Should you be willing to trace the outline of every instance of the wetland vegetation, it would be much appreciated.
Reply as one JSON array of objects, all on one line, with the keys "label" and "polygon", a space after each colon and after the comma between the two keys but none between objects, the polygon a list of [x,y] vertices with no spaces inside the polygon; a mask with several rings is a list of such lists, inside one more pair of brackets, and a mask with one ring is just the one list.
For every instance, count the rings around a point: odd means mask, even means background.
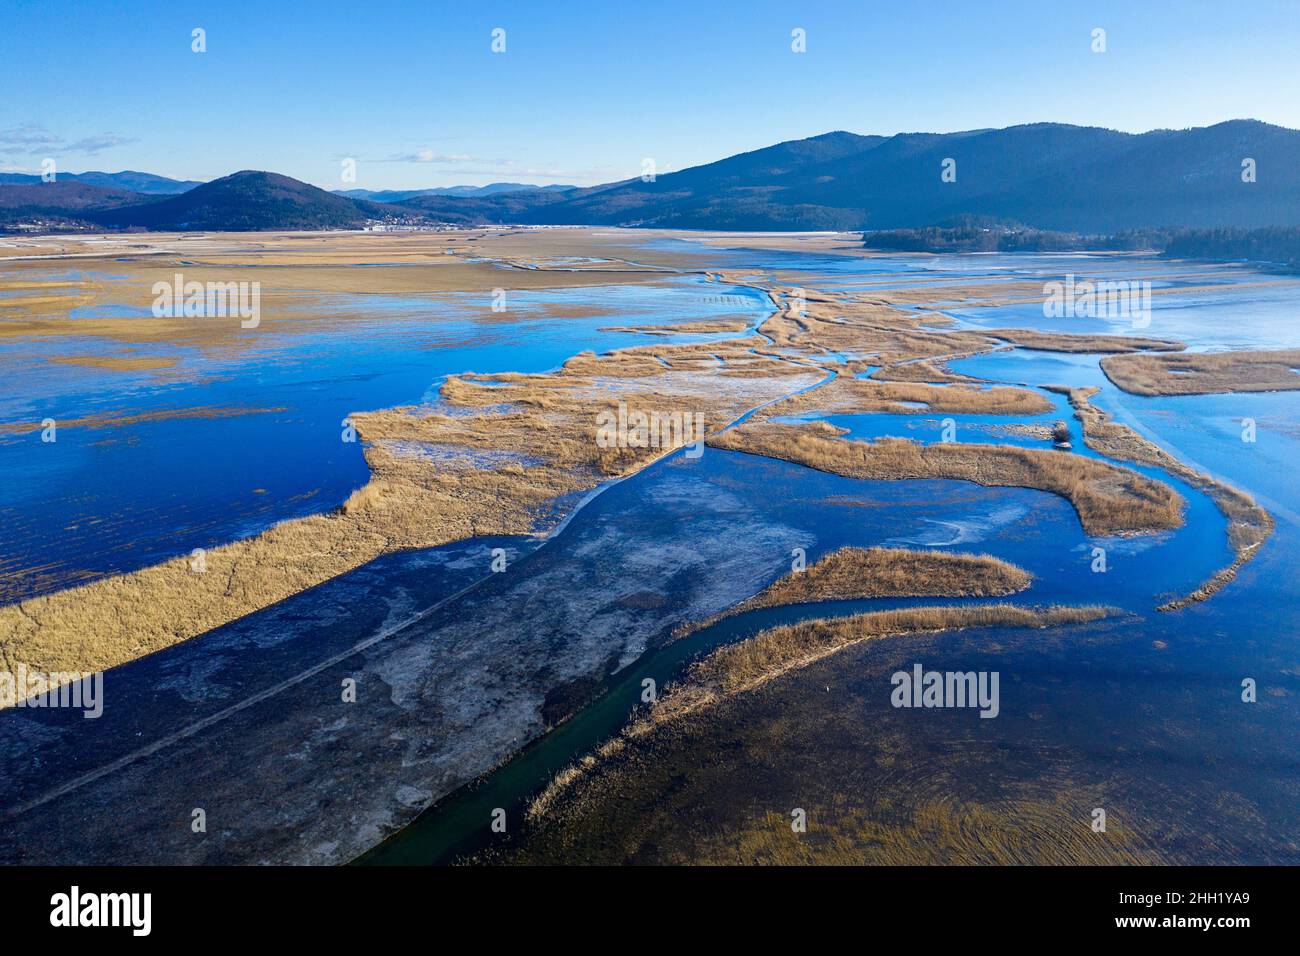
[{"label": "wetland vegetation", "polygon": [[[396,389],[345,409],[362,471],[325,506],[279,518],[203,549],[201,572],[187,547],[166,560],[41,590],[0,607],[4,660],[50,671],[132,667],[200,654],[211,635],[253,627],[322,589],[349,588],[373,567],[490,539],[552,544],[581,504],[627,480],[685,466],[681,442],[597,441],[600,413],[624,409],[703,420],[710,455],[737,453],[712,495],[752,494],[748,476],[780,463],[857,484],[969,489],[1035,504],[952,521],[937,518],[879,540],[851,535],[788,574],[790,549],[817,543],[775,522],[760,547],[678,615],[672,587],[623,581],[613,604],[589,597],[595,619],[636,620],[637,639],[614,651],[519,635],[528,673],[489,703],[440,697],[428,672],[455,686],[478,686],[464,664],[485,651],[471,642],[444,660],[419,642],[401,653],[423,660],[412,673],[383,670],[396,706],[423,699],[434,728],[424,747],[438,772],[411,764],[400,797],[372,816],[363,842],[420,840],[419,812],[453,814],[462,788],[495,766],[505,775],[522,746],[574,728],[566,760],[510,790],[529,810],[530,830],[482,859],[541,860],[575,846],[619,791],[650,801],[664,771],[740,733],[732,722],[746,708],[766,710],[791,687],[827,688],[865,646],[924,647],[946,635],[978,654],[1067,652],[1065,642],[1023,636],[1118,633],[1154,598],[1130,577],[1121,602],[1060,566],[1075,559],[1021,549],[999,521],[1064,521],[1075,552],[1102,546],[1137,564],[1185,536],[1226,538],[1231,564],[1170,577],[1183,590],[1160,598],[1165,618],[1224,591],[1265,548],[1276,524],[1264,503],[1143,434],[1097,403],[1106,379],[1137,395],[1202,395],[1183,379],[1248,393],[1291,381],[1293,353],[1188,353],[1182,336],[975,326],[950,314],[954,302],[997,311],[1042,300],[1043,279],[970,274],[936,285],[858,252],[788,251],[768,237],[746,249],[567,229],[546,234],[507,229],[412,237],[143,237],[111,240],[90,271],[50,278],[79,246],[73,238],[31,247],[38,257],[6,266],[0,338],[54,368],[146,389],[246,363],[268,341],[319,343],[374,319],[405,332],[400,354],[435,361],[446,344],[425,337],[430,310],[459,308],[468,295],[481,313],[455,336],[514,332],[522,322],[559,333],[552,364],[521,369],[472,357],[395,402]],[[822,793],[814,813],[824,829],[814,843],[778,843],[770,806],[753,808],[734,840],[700,839],[697,860],[917,860],[922,837],[968,861],[1155,860],[1149,816],[1129,818],[1115,843],[1092,847],[1054,823],[1061,795],[1036,787],[995,797],[1060,840],[1052,853],[993,821],[986,793],[970,792],[952,820],[927,803],[886,821],[880,807]],[[143,307],[150,279],[182,267],[198,274],[238,267],[266,277],[267,320],[254,336],[228,326],[113,312]],[[124,403],[58,419],[71,436],[118,432],[130,438],[172,421],[221,426],[284,415],[288,404],[135,407]],[[637,660],[691,647],[655,706],[627,717],[611,695]],[[377,633],[302,671],[303,688],[354,653],[366,656],[441,617],[419,602],[392,607]],[[671,566],[703,545],[691,534],[714,533],[720,546],[737,530],[724,522],[705,532],[682,532],[627,560],[639,567]],[[1059,356],[1061,374],[995,379],[969,370],[1013,356]],[[26,409],[1,423],[10,442],[39,441],[41,419]],[[961,422],[958,440],[920,441],[902,429],[935,419]],[[58,808],[101,783],[94,777],[24,806]],[[853,288],[838,281],[848,260],[865,276],[888,275],[891,288]],[[488,304],[503,282],[525,299],[518,314],[495,315]],[[655,313],[653,302],[684,287],[693,298],[668,321]],[[610,845],[638,857],[637,827],[629,824]],[[951,524],[956,551],[916,534]],[[314,703],[284,717],[323,727]],[[239,726],[242,702],[206,717]],[[872,528],[880,516],[859,506],[850,528]],[[765,717],[745,732],[785,740]],[[1201,296],[1218,287],[1191,274],[1184,287]],[[701,799],[713,776],[702,770],[687,788]],[[155,766],[150,746],[122,766]],[[1225,524],[1188,528],[1209,509]],[[1023,591],[1025,604],[987,603]],[[1095,268],[1132,269],[1122,256]],[[468,617],[439,636],[474,629]],[[1069,442],[1071,410],[1083,441]],[[1248,274],[1221,288],[1254,286]],[[562,837],[557,820],[580,824]]]}]

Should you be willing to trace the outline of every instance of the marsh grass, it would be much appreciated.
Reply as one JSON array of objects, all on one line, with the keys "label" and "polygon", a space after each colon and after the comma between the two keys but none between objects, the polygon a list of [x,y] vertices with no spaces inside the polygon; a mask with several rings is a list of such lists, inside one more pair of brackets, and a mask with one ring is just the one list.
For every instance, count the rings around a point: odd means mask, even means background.
[{"label": "marsh grass", "polygon": [[[780,457],[829,472],[867,478],[946,478],[1043,489],[1070,499],[1088,534],[1141,532],[1179,525],[1182,500],[1165,486],[1111,465],[1050,452],[996,446],[920,445],[906,441],[848,442],[831,426],[782,427],[762,419],[799,410],[917,412],[901,402],[925,403],[924,413],[1030,414],[1049,407],[1037,393],[1012,387],[974,388],[942,367],[953,358],[1020,344],[1077,351],[1109,345],[1098,338],[943,330],[943,315],[898,307],[902,302],[934,303],[936,289],[887,293],[830,293],[773,286],[775,309],[758,334],[689,346],[656,346],[574,356],[555,374],[452,375],[435,405],[354,414],[373,478],[331,513],[283,522],[254,537],[210,548],[205,573],[192,572],[188,556],[0,608],[0,655],[10,667],[20,662],[44,671],[98,670],[128,661],[229,622],[393,551],[434,546],[477,535],[535,533],[556,499],[641,469],[670,449],[602,448],[595,443],[595,412],[619,402],[667,413],[704,413],[714,446]],[[486,229],[417,237],[246,235],[185,237],[182,254],[176,237],[138,237],[92,261],[114,279],[112,297],[128,304],[148,305],[151,282],[180,268],[199,282],[239,267],[262,282],[266,321],[258,336],[233,336],[218,324],[147,318],[66,319],[68,308],[105,301],[101,284],[44,284],[49,262],[7,263],[3,283],[33,295],[0,302],[0,336],[19,338],[90,334],[117,342],[174,344],[235,352],[302,321],[346,326],[347,316],[324,317],[302,301],[302,294],[488,292],[502,282],[500,267],[463,258],[496,256],[506,262],[512,289],[655,281],[659,269],[684,264],[643,249],[649,269],[618,261],[619,240],[567,233],[546,236],[551,253],[609,255],[599,269],[559,271],[536,254],[536,234],[524,230]],[[717,430],[754,406],[791,394],[827,375],[835,352],[889,368],[868,381],[841,375],[831,385],[773,406],[744,426],[718,435]],[[1219,504],[1243,515],[1232,530],[1245,555],[1259,545],[1265,515],[1237,491],[1219,490]],[[453,455],[400,455],[394,448],[415,442]],[[77,423],[95,427],[141,420],[129,414]],[[49,245],[50,254],[80,254],[72,240]],[[1157,340],[1124,339],[1135,347],[1175,347]],[[374,261],[420,268],[357,269]],[[722,281],[748,284],[751,276],[720,273]],[[708,329],[739,325],[721,318]],[[193,414],[234,414],[217,408]],[[450,243],[463,255],[444,255]]]},{"label": "marsh grass", "polygon": [[[731,694],[753,687],[795,667],[800,667],[849,645],[864,640],[909,633],[992,626],[1037,628],[1094,621],[1116,612],[1104,607],[1055,607],[1039,609],[999,604],[974,606],[913,608],[870,612],[846,618],[810,621],[774,628],[748,640],[722,648],[692,667],[682,692],[689,695],[692,687],[705,688],[707,693]],[[669,703],[668,694],[660,702]]]},{"label": "marsh grass", "polygon": [[695,715],[739,694],[749,693],[775,679],[863,641],[964,628],[995,627],[1043,628],[1094,621],[1119,613],[1114,609],[1100,606],[1032,608],[1006,604],[912,608],[870,612],[847,617],[807,621],[769,629],[736,644],[721,647],[689,667],[683,679],[669,686],[650,710],[634,716],[620,734],[562,770],[528,807],[527,818],[536,823],[571,800],[571,790],[634,745],[640,747],[646,739],[680,725],[681,718]]},{"label": "marsh grass", "polygon": [[744,425],[708,439],[710,445],[787,460],[830,473],[859,478],[891,480],[913,478],[964,480],[987,486],[1027,487],[1058,494],[1072,503],[1088,535],[1136,534],[1176,528],[1182,524],[1183,500],[1172,488],[1139,474],[1098,460],[1049,450],[1027,449],[1010,446],[943,443],[924,445],[906,439],[882,439],[872,442],[844,440],[844,431],[824,422],[793,426],[769,422]]},{"label": "marsh grass", "polygon": [[1111,382],[1124,391],[1144,396],[1185,395],[1292,390],[1300,389],[1300,349],[1289,350],[1170,354],[1148,353],[1110,356],[1102,360],[1101,367]]},{"label": "marsh grass", "polygon": [[877,381],[935,383],[955,383],[982,384],[980,380],[953,372],[941,362],[927,361],[910,361],[880,367],[871,374],[870,378]]},{"label": "marsh grass", "polygon": [[1193,469],[1125,425],[1114,422],[1108,414],[1090,403],[1090,397],[1098,392],[1096,387],[1078,388],[1047,386],[1050,390],[1066,393],[1082,425],[1085,442],[1093,449],[1109,457],[1158,467],[1207,493],[1228,520],[1228,541],[1234,552],[1234,560],[1188,594],[1162,603],[1156,608],[1161,611],[1175,611],[1208,598],[1235,579],[1238,570],[1255,555],[1274,530],[1275,522],[1271,514],[1245,492]]},{"label": "marsh grass", "polygon": [[1003,596],[1027,588],[1033,579],[1023,569],[990,555],[969,555],[935,551],[894,548],[867,548],[845,547],[831,553],[799,572],[791,572],[737,607],[737,611],[766,607],[834,600],[850,600],[886,597],[962,596]]},{"label": "marsh grass", "polygon": [[750,322],[742,318],[730,319],[723,318],[719,319],[673,324],[658,324],[613,326],[603,327],[598,331],[655,334],[675,334],[732,333],[742,332],[749,328]]},{"label": "marsh grass", "polygon": [[[126,574],[109,577],[0,608],[0,652],[10,668],[20,663],[44,672],[100,671],[187,639],[275,603],[390,552],[436,546],[476,536],[538,533],[556,498],[591,489],[607,479],[627,475],[672,451],[668,448],[600,448],[596,441],[595,412],[619,402],[665,413],[703,413],[707,423],[726,424],[754,406],[817,381],[821,373],[800,364],[757,354],[747,344],[711,343],[706,346],[650,346],[598,355],[583,352],[549,375],[450,376],[442,386],[440,406],[390,409],[352,415],[373,477],[333,512],[283,522],[256,536],[207,549],[203,572],[193,571],[189,555]],[[475,451],[537,462],[481,467],[474,462]],[[426,457],[395,452],[403,444],[455,451],[453,455]],[[712,381],[700,382],[701,369],[712,370]],[[230,410],[198,410],[194,414],[229,414]]]},{"label": "marsh grass", "polygon": [[1007,386],[980,387],[963,383],[944,385],[905,381],[880,381],[841,375],[824,387],[780,401],[756,416],[756,420],[769,420],[774,417],[813,411],[828,413],[948,414],[1035,415],[1051,411],[1052,405],[1046,398],[1032,390]]},{"label": "marsh grass", "polygon": [[990,337],[1024,348],[1042,351],[1077,353],[1130,353],[1150,351],[1165,352],[1175,352],[1186,348],[1185,342],[1133,336],[1094,334],[1055,333],[1016,329],[994,329],[987,332]]}]

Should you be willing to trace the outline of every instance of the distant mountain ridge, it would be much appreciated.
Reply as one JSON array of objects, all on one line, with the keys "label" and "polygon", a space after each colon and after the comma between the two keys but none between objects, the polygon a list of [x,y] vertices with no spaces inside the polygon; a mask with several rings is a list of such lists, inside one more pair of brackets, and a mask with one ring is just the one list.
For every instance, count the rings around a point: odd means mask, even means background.
[{"label": "distant mountain ridge", "polygon": [[[132,170],[126,170],[115,173],[92,171],[80,173],[58,173],[54,182],[65,181],[79,182],[110,189],[120,189],[147,195],[168,195],[182,193],[202,184],[198,181],[185,181]],[[0,185],[31,185],[44,183],[40,174],[0,173]]]},{"label": "distant mountain ridge", "polygon": [[0,221],[39,217],[74,219],[87,215],[94,211],[137,202],[146,198],[140,194],[118,189],[109,189],[72,180],[64,180],[47,183],[41,182],[34,184],[10,184],[0,187]]},{"label": "distant mountain ridge", "polygon": [[337,195],[283,175],[264,171],[244,170],[210,182],[178,195],[104,209],[89,213],[87,217],[103,225],[141,227],[166,230],[306,230],[358,228],[368,221],[391,214],[392,207]]},{"label": "distant mountain ridge", "polygon": [[510,183],[413,191],[329,192],[275,173],[245,171],[168,196],[83,192],[47,193],[4,198],[6,190],[45,188],[56,184],[0,186],[0,220],[15,221],[19,209],[40,208],[64,217],[111,227],[186,229],[352,229],[374,219],[417,223],[602,225],[731,230],[890,230],[923,228],[964,216],[1012,221],[1032,230],[1100,235],[1154,228],[1253,228],[1300,225],[1300,132],[1252,120],[1231,120],[1214,126],[1133,134],[1100,128],[1047,123],[939,134],[862,135],[841,131],[778,144],[643,181],[639,178],[590,187],[528,187]]},{"label": "distant mountain ridge", "polygon": [[[893,229],[925,226],[961,215],[982,215],[1017,221],[1039,229],[1099,233],[1154,227],[1251,227],[1300,224],[1300,132],[1251,120],[1235,120],[1209,127],[1132,134],[1097,128],[1043,124],[945,134],[908,133],[885,137],[838,132],[777,145],[643,181],[534,199],[525,209],[509,196],[480,199],[474,212],[488,221],[606,225],[634,225],[698,229]],[[1254,182],[1243,181],[1243,161],[1253,160]],[[945,160],[951,160],[952,181],[944,181]]]}]

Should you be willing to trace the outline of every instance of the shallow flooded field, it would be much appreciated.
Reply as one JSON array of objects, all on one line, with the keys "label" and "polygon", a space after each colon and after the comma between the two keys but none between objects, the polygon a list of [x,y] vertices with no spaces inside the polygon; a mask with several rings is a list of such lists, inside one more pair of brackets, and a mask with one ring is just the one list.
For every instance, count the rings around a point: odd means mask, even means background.
[{"label": "shallow flooded field", "polygon": [[[726,316],[756,323],[767,314],[765,296],[693,276],[678,276],[650,284],[512,291],[497,313],[490,293],[328,295],[303,291],[293,327],[240,331],[245,344],[236,349],[160,344],[136,345],[131,354],[175,360],[168,369],[139,371],[61,364],[65,360],[115,351],[114,344],[87,334],[0,343],[0,480],[9,489],[0,508],[0,604],[20,600],[113,573],[129,571],[258,532],[279,521],[336,508],[369,477],[360,442],[344,440],[350,413],[435,401],[444,376],[462,372],[543,372],[557,367],[575,353],[663,341],[699,341],[719,335],[603,332],[609,326],[682,324]],[[56,442],[42,442],[42,421],[56,422]],[[96,305],[94,315],[114,314],[111,306]],[[54,515],[58,535],[48,533]]]},{"label": "shallow flooded field", "polygon": [[[484,861],[615,863],[1285,863],[1300,863],[1297,726],[1300,661],[1300,526],[1289,465],[1300,451],[1284,427],[1300,409],[1297,393],[1146,399],[1109,390],[1097,401],[1180,456],[1255,493],[1278,518],[1278,531],[1232,585],[1205,603],[1171,614],[1156,613],[1140,596],[1196,577],[1195,564],[1223,546],[1222,523],[1204,496],[1173,480],[1192,504],[1187,526],[1162,542],[1131,542],[1132,552],[1098,539],[1076,547],[1077,560],[1052,566],[1048,554],[1069,548],[1068,538],[1009,541],[996,533],[975,546],[1032,570],[1038,579],[1027,598],[1115,602],[1134,611],[1121,619],[1039,633],[1000,629],[866,642],[728,702],[620,755],[551,818],[513,839],[480,837],[473,847]],[[999,672],[1002,690],[1000,719],[985,721],[972,712],[898,710],[890,705],[891,676],[918,663],[945,671]],[[1000,381],[1063,381],[1062,366],[1095,366],[1096,357],[1011,353],[952,363],[955,370]],[[926,440],[898,416],[837,416],[829,420],[853,429],[856,418],[873,419],[870,436],[894,434]],[[1238,416],[1251,411],[1272,424],[1253,447],[1240,441]],[[860,611],[862,606],[814,605],[785,610],[772,621]],[[1106,574],[1089,574],[1085,561],[1094,543],[1110,547]],[[954,535],[907,535],[889,544],[944,546]],[[991,504],[978,528],[1005,520],[1007,512]],[[791,812],[806,812],[807,833],[792,833]],[[1242,680],[1258,685],[1257,702],[1242,702]],[[1106,835],[1091,829],[1098,808],[1107,813]]]},{"label": "shallow flooded field", "polygon": [[[1182,526],[1154,534],[1090,537],[1067,499],[1041,491],[946,480],[861,480],[709,446],[699,459],[677,452],[593,494],[558,501],[548,536],[480,538],[382,557],[277,604],[106,674],[113,705],[95,722],[64,710],[0,711],[0,858],[25,862],[725,862],[1299,862],[1300,492],[1291,472],[1300,455],[1300,392],[1146,398],[1119,391],[1098,367],[1099,356],[1008,348],[949,361],[952,372],[1033,389],[1052,405],[1041,415],[808,413],[857,439],[1051,447],[1005,425],[1070,425],[1073,454],[1095,459],[1065,397],[1043,385],[1097,386],[1093,403],[1186,463],[1254,495],[1277,519],[1276,532],[1220,593],[1173,614],[1154,610],[1167,597],[1186,594],[1231,560],[1226,519],[1206,492],[1157,467],[1118,463],[1172,487],[1185,501]],[[629,333],[606,328],[743,318],[751,330],[772,312],[772,300],[742,276],[842,293],[1041,282],[1068,271],[1125,276],[1192,290],[1155,295],[1149,326],[1044,319],[1041,303],[943,307],[957,327],[1115,333],[1180,339],[1194,349],[1293,347],[1287,319],[1297,288],[1242,269],[1104,256],[857,256],[724,248],[650,236],[619,240],[687,270],[652,282],[513,292],[505,315],[470,294],[315,295],[308,318],[236,353],[155,343],[135,349],[177,362],[159,373],[56,363],[104,347],[77,336],[0,340],[0,362],[13,371],[0,397],[0,424],[72,421],[46,446],[37,430],[0,432],[0,475],[8,485],[0,534],[0,604],[259,532],[279,520],[334,509],[369,477],[360,445],[339,438],[352,412],[434,402],[444,376],[460,372],[549,371],[576,353],[663,341],[726,341],[738,333]],[[652,685],[663,689],[703,654],[777,625],[887,608],[992,602],[982,598],[842,600],[748,611],[672,638],[763,590],[803,556],[809,564],[844,546],[918,548],[998,556],[1034,575],[1016,604],[1109,605],[1115,615],[1090,624],[1031,631],[995,628],[867,641],[785,674],[634,744],[578,782],[554,815],[523,822],[530,801],[563,769],[618,734]],[[930,669],[1000,673],[1000,715],[891,707],[891,675],[919,663]],[[200,839],[187,828],[189,809],[203,805],[214,823]],[[847,374],[848,352],[823,359],[823,374]],[[340,706],[340,686],[351,679],[364,706]],[[554,266],[581,269],[597,257],[565,254]],[[482,469],[528,464],[483,453]],[[1258,685],[1256,702],[1242,702],[1243,679]],[[1111,823],[1103,834],[1091,828],[1099,807]],[[806,833],[790,829],[793,811],[805,812]]]}]

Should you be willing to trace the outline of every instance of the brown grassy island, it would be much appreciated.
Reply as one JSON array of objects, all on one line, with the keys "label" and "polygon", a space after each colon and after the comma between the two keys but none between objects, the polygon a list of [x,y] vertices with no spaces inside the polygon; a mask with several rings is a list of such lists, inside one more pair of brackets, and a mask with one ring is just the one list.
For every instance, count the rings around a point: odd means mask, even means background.
[{"label": "brown grassy island", "polygon": [[1148,396],[1160,396],[1295,390],[1300,389],[1300,349],[1269,351],[1236,351],[1205,353],[1143,353],[1109,356],[1101,361],[1102,370],[1116,386],[1130,393]]},{"label": "brown grassy island", "polygon": [[829,554],[800,572],[791,572],[737,607],[735,611],[824,601],[865,599],[883,597],[965,596],[1004,596],[1027,588],[1033,579],[1023,569],[990,555],[967,555],[936,551],[894,548],[867,548],[845,547]]},{"label": "brown grassy island", "polygon": [[893,480],[912,478],[967,480],[980,485],[1026,487],[1055,493],[1071,501],[1088,535],[1141,534],[1180,527],[1184,503],[1177,493],[1164,484],[1106,462],[1048,451],[1010,446],[945,443],[926,445],[903,439],[882,439],[872,442],[843,440],[844,431],[822,421],[798,426],[768,422],[747,423],[709,438],[709,445],[786,460],[847,477]]}]

